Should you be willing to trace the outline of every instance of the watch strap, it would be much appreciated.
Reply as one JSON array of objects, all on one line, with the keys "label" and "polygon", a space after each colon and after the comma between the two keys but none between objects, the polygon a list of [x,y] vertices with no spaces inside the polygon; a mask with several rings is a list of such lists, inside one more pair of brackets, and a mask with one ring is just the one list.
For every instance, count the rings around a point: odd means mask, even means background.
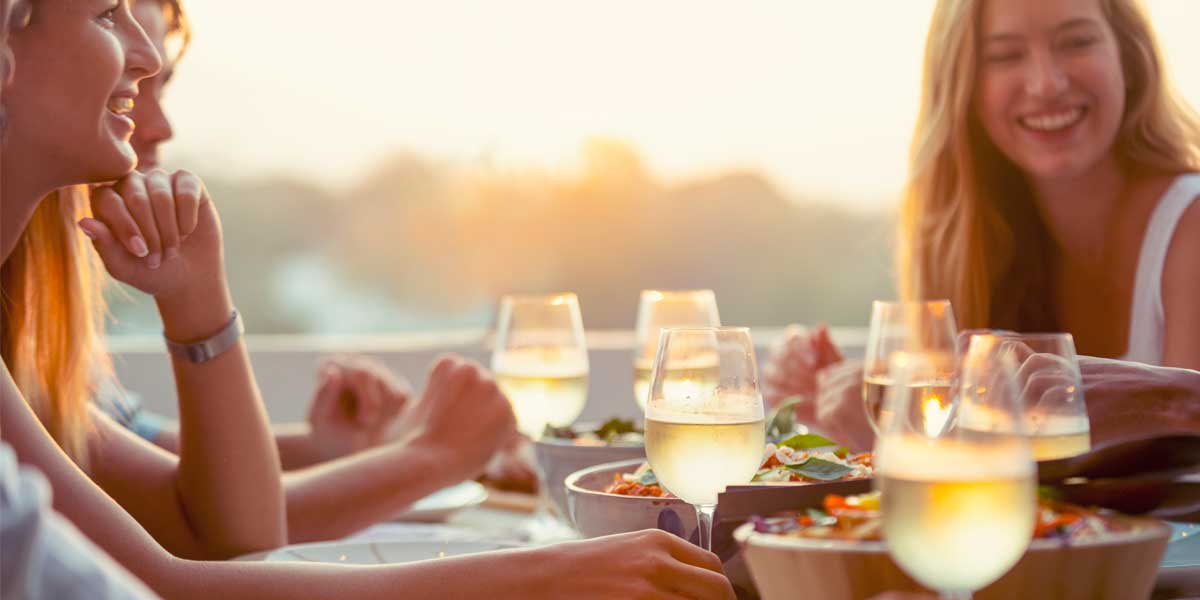
[{"label": "watch strap", "polygon": [[176,342],[164,336],[168,350],[172,356],[198,364],[206,362],[221,354],[236,344],[244,333],[244,325],[238,312],[234,310],[228,323],[213,335],[203,340],[189,343]]}]

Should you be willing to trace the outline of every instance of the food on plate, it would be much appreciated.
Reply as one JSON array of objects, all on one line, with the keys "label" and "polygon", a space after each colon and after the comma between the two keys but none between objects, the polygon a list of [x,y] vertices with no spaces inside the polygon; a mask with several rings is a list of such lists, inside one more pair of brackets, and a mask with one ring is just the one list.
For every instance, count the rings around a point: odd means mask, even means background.
[{"label": "food on plate", "polygon": [[557,427],[547,426],[543,435],[543,439],[569,440],[573,445],[588,446],[599,446],[615,444],[642,444],[644,440],[644,433],[632,419],[611,418],[595,429],[589,429],[579,430],[577,426]]},{"label": "food on plate", "polygon": [[[804,538],[849,541],[881,541],[883,537],[879,491],[854,496],[826,495],[822,509],[810,509],[801,514],[767,518],[756,517],[752,519],[757,532]],[[1076,542],[1130,530],[1129,522],[1112,518],[1112,513],[1065,503],[1046,496],[1039,496],[1033,539],[1054,539]]]},{"label": "food on plate", "polygon": [[[869,478],[873,472],[872,453],[851,454],[843,447],[819,435],[805,433],[795,435],[775,443],[768,443],[764,450],[762,462],[752,481],[756,483],[804,483],[838,481]],[[615,475],[613,480],[603,491],[617,495],[658,497],[674,497],[662,487],[647,463],[643,464],[633,472]]]}]

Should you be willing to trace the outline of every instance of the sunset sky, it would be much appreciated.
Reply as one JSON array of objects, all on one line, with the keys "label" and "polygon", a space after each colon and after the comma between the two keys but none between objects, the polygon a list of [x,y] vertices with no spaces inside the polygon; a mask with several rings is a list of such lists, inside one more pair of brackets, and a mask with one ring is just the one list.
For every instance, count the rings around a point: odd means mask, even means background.
[{"label": "sunset sky", "polygon": [[[194,44],[167,93],[167,107],[176,122],[177,140],[167,147],[167,161],[228,178],[280,172],[299,175],[334,189],[352,182],[394,149],[406,149],[441,159],[522,168],[572,169],[583,140],[596,135],[623,140],[639,148],[656,174],[673,179],[737,166],[759,169],[796,196],[836,195],[867,211],[889,202],[901,185],[917,100],[921,53],[932,0],[785,0],[748,3],[670,0],[586,2],[567,0],[318,2],[314,0],[256,0],[252,2],[209,2],[187,1],[195,29]],[[1200,105],[1200,0],[1149,0],[1174,78],[1193,105]]]}]

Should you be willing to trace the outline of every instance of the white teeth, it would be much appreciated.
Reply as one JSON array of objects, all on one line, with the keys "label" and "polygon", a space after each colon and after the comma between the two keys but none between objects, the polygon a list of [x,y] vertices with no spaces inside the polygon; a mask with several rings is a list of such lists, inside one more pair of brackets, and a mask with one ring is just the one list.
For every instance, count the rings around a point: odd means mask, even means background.
[{"label": "white teeth", "polygon": [[1031,129],[1041,131],[1055,131],[1063,129],[1072,125],[1079,121],[1083,114],[1083,108],[1076,108],[1066,111],[1050,115],[1033,117],[1022,117],[1020,120],[1023,125]]},{"label": "white teeth", "polygon": [[126,98],[111,98],[108,103],[108,109],[112,112],[119,115],[127,113],[132,111],[134,107],[134,100],[131,98],[124,97]]}]

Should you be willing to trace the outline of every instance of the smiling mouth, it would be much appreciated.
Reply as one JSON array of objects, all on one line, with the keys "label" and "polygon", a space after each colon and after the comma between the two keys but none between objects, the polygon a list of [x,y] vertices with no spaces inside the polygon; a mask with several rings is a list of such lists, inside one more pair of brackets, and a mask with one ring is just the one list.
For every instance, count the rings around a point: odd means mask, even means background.
[{"label": "smiling mouth", "polygon": [[111,98],[108,102],[107,108],[111,112],[117,115],[122,116],[132,112],[135,103],[133,98],[123,97],[119,98]]},{"label": "smiling mouth", "polygon": [[1033,131],[1044,132],[1055,132],[1071,127],[1080,121],[1087,112],[1082,106],[1053,113],[1045,113],[1034,116],[1019,117],[1019,121],[1022,126]]}]

